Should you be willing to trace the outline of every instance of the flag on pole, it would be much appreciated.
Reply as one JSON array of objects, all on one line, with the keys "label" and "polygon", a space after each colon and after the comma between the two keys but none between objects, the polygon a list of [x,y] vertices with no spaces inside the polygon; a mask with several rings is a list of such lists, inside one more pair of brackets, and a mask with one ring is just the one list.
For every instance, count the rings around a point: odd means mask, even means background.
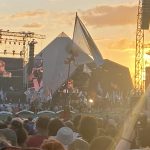
[{"label": "flag on pole", "polygon": [[76,16],[74,28],[73,41],[73,42],[75,46],[79,46],[82,50],[83,51],[90,56],[95,63],[98,67],[104,63],[103,57],[102,56],[94,41],[88,31],[83,23],[80,19],[76,13]]}]

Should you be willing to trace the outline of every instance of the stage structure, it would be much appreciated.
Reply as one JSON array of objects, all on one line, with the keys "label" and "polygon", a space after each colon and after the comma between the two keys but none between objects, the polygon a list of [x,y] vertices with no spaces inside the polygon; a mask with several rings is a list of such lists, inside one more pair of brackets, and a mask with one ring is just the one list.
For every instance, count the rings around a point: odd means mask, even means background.
[{"label": "stage structure", "polygon": [[[48,88],[48,91],[52,91],[52,93],[54,93],[65,83],[66,83],[70,76],[72,75],[79,65],[86,64],[94,61],[94,62],[98,68],[100,66],[104,63],[103,58],[100,52],[100,51],[96,45],[90,34],[81,20],[76,14],[75,22],[74,27],[73,39],[71,39],[63,32],[57,37],[48,45],[36,56],[35,55],[35,60],[41,59],[44,60],[43,63],[43,82],[44,90],[45,92]],[[74,55],[72,63],[66,64],[66,60],[72,58]]]},{"label": "stage structure", "polygon": [[[145,87],[145,82],[143,78],[144,72],[145,74],[145,70],[144,53],[145,53],[144,50],[145,46],[144,41],[144,30],[149,30],[150,16],[150,1],[148,0],[139,0],[138,11],[137,25],[136,38],[136,45],[135,62],[135,79],[134,77],[135,94],[140,96],[141,95],[144,93]],[[147,48],[147,45],[146,46]]]},{"label": "stage structure", "polygon": [[39,39],[40,40],[45,39],[45,35],[36,34],[33,32],[16,32],[8,31],[10,30],[5,31],[1,29],[0,30],[0,56],[3,58],[19,58],[23,60],[23,84],[24,88],[26,88],[27,82],[27,67],[25,67],[28,62],[30,56],[29,54],[33,53],[33,59],[34,57],[34,51],[32,52],[30,52],[34,49],[29,47],[33,46],[32,45],[33,41],[37,41],[37,43]]}]

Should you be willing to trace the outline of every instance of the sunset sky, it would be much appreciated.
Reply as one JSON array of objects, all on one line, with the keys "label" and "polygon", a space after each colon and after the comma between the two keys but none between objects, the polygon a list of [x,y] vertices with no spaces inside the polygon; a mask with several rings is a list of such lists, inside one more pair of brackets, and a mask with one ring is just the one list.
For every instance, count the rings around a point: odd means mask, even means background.
[{"label": "sunset sky", "polygon": [[72,38],[75,15],[76,10],[79,16],[86,26],[97,45],[104,58],[109,59],[126,66],[129,67],[132,74],[134,73],[135,46],[136,28],[137,10],[138,0],[0,0],[0,28],[5,30],[18,31],[32,31],[36,33],[43,34],[47,37],[44,43],[41,47],[45,46],[51,41],[60,33],[63,31]]}]

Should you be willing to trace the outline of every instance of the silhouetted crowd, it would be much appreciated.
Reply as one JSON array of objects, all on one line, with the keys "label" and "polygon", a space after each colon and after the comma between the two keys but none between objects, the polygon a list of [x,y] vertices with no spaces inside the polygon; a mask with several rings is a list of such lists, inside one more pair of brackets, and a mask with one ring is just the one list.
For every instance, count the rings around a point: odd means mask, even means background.
[{"label": "silhouetted crowd", "polygon": [[0,122],[0,149],[32,149],[53,150],[98,150],[102,149],[103,150],[107,149],[109,145],[112,147],[114,146],[115,137],[117,133],[117,124],[115,120],[111,119],[105,120],[101,118],[100,119],[90,116],[84,116],[78,115],[71,119],[67,119],[51,118],[44,116],[38,117],[35,121],[31,118],[25,119],[24,120],[18,117],[14,118],[8,117],[6,121]]},{"label": "silhouetted crowd", "polygon": [[[135,132],[127,134],[129,130],[129,126],[133,123],[127,122],[126,118],[119,118],[121,119],[113,118],[98,118],[94,116],[88,115],[77,115],[73,118],[65,115],[59,118],[50,118],[47,116],[42,116],[32,119],[34,118],[23,119],[17,116],[13,118],[9,116],[5,121],[0,121],[0,150],[22,150],[20,149],[28,150],[86,150],[120,150],[137,149],[150,147],[150,124],[146,116],[142,114],[139,117],[134,128],[131,129]],[[127,124],[127,128],[122,129],[124,124]]]}]

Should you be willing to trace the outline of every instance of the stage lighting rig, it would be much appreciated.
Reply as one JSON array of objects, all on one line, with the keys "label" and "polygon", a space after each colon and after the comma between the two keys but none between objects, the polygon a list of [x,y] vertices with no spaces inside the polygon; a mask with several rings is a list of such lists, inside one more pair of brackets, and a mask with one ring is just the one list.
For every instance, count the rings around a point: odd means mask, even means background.
[{"label": "stage lighting rig", "polygon": [[143,94],[145,91],[145,80],[143,80],[143,75],[145,71],[144,57],[145,51],[144,53],[145,34],[144,30],[149,30],[150,14],[150,0],[139,0],[138,9],[137,22],[136,39],[136,44],[135,61],[135,75],[134,79],[135,91],[135,95],[139,96]]},{"label": "stage lighting rig", "polygon": [[[13,45],[17,45],[18,43],[18,46],[22,46],[23,48],[22,47],[22,51],[21,55],[19,50],[18,53],[16,48],[15,53],[14,52],[11,54],[15,55],[13,54],[17,55],[15,54],[22,56],[25,61],[27,62],[28,58],[27,54],[26,50],[27,52],[27,48],[29,45],[28,43],[32,41],[33,41],[34,38],[37,42],[37,40],[45,39],[45,35],[36,34],[33,32],[12,32],[9,30],[3,31],[5,30],[0,29],[0,42],[2,46],[2,44],[7,45],[5,44]],[[7,50],[8,52],[9,54],[9,49]],[[6,54],[5,52],[4,56]]]},{"label": "stage lighting rig", "polygon": [[[29,46],[29,43],[33,41],[34,38],[36,42],[37,41],[47,38],[46,37],[45,35],[36,34],[33,32],[13,32],[9,30],[6,30],[0,29],[0,45],[2,48],[0,49],[2,49],[0,53],[2,57],[6,57],[5,55],[7,54],[7,57],[14,57],[21,57],[23,59],[24,65],[24,69],[27,63],[28,63],[29,58],[28,53],[30,44]],[[24,87],[26,87],[27,81],[27,73],[26,75],[27,70],[25,70],[24,73]],[[11,45],[13,46],[10,46]],[[3,48],[4,47],[6,48]]]}]

